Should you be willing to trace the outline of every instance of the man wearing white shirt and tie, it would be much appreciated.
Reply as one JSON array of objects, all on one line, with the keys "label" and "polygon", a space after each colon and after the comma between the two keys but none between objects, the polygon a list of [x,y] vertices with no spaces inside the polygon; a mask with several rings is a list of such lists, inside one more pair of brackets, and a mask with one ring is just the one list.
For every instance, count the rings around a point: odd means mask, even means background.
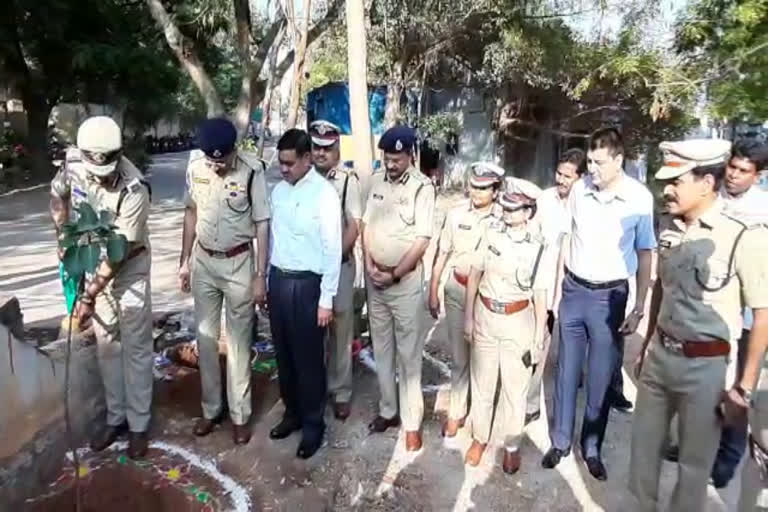
[{"label": "man wearing white shirt and tie", "polygon": [[548,286],[548,317],[547,322],[548,334],[545,338],[544,350],[539,359],[539,363],[535,367],[529,386],[525,422],[527,424],[539,419],[542,384],[542,379],[552,338],[555,321],[554,307],[556,274],[560,245],[563,234],[568,231],[567,224],[569,219],[567,207],[569,195],[573,185],[585,172],[585,154],[581,149],[573,148],[564,152],[559,159],[555,174],[555,186],[545,189],[536,202],[539,222],[546,245],[544,264],[549,270],[548,275],[552,276],[551,282]]},{"label": "man wearing white shirt and tie", "polygon": [[[562,242],[561,255],[563,279],[558,321],[560,337],[554,401],[554,423],[550,431],[552,446],[541,461],[544,468],[553,468],[570,453],[574,426],[577,390],[584,360],[588,352],[586,382],[587,396],[581,434],[581,453],[591,475],[600,481],[608,478],[600,453],[612,400],[607,395],[616,365],[621,365],[623,350],[623,335],[634,333],[643,315],[644,304],[650,280],[652,253],[656,246],[653,224],[653,197],[645,186],[622,171],[624,145],[620,133],[614,127],[596,131],[590,139],[587,158],[589,174],[574,184],[568,200],[569,223]],[[634,274],[637,280],[636,304],[625,320],[625,312],[629,289],[628,278]]]},{"label": "man wearing white shirt and tie", "polygon": [[268,297],[271,330],[276,349],[281,397],[285,406],[283,420],[269,432],[272,439],[284,439],[297,430],[302,430],[302,439],[296,455],[305,459],[311,457],[321,445],[325,427],[324,418],[327,390],[324,343],[324,333],[332,318],[333,299],[337,291],[341,261],[341,205],[334,187],[311,166],[311,139],[305,131],[291,128],[282,136],[277,146],[280,168],[283,179],[272,191],[272,240]]}]

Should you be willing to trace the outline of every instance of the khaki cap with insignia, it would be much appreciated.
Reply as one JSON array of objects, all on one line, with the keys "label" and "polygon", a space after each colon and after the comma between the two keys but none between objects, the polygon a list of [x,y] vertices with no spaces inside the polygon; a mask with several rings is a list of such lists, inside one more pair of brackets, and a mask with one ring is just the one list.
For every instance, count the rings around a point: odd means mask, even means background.
[{"label": "khaki cap with insignia", "polygon": [[506,180],[506,188],[504,192],[499,198],[499,202],[502,207],[508,209],[513,209],[533,204],[538,199],[542,192],[541,188],[530,181],[518,178],[511,177]]},{"label": "khaki cap with insignia", "polygon": [[312,139],[312,143],[318,146],[327,147],[332,145],[339,141],[341,132],[340,128],[336,125],[326,120],[318,120],[311,123],[309,129],[309,133]]},{"label": "khaki cap with insignia", "polygon": [[730,155],[731,149],[731,142],[723,139],[693,139],[681,141],[664,141],[658,147],[663,153],[663,165],[655,174],[655,179],[666,180],[676,178],[695,168],[726,163]]},{"label": "khaki cap with insignia", "polygon": [[505,173],[504,169],[495,164],[487,162],[475,162],[470,165],[470,177],[469,181],[471,186],[479,188],[488,187],[500,181],[503,177]]}]

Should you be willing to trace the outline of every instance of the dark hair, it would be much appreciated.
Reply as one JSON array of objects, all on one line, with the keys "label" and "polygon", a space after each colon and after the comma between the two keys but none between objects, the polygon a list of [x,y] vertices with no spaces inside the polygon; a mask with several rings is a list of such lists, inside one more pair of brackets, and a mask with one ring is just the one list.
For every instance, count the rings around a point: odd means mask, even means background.
[{"label": "dark hair", "polygon": [[732,149],[731,158],[739,158],[747,160],[754,164],[757,172],[758,172],[764,169],[768,163],[768,145],[754,140],[740,140],[734,144]]},{"label": "dark hair", "polygon": [[585,171],[585,161],[586,159],[584,151],[578,148],[571,148],[563,153],[558,160],[558,165],[565,163],[568,163],[576,166],[576,171],[578,175],[582,175]]},{"label": "dark hair", "polygon": [[715,165],[700,166],[695,168],[690,171],[696,180],[701,179],[708,175],[712,175],[715,181],[714,186],[714,191],[720,190],[725,176],[725,168],[724,164],[713,164]]},{"label": "dark hair", "polygon": [[590,138],[589,145],[590,150],[594,150],[604,148],[608,149],[611,156],[624,155],[624,145],[623,138],[619,131],[615,128],[609,127],[605,128],[599,129],[592,134]]},{"label": "dark hair", "polygon": [[279,140],[277,146],[277,151],[290,150],[295,150],[297,157],[302,157],[311,152],[311,140],[308,134],[304,130],[293,128],[295,129],[290,129],[283,134]]}]

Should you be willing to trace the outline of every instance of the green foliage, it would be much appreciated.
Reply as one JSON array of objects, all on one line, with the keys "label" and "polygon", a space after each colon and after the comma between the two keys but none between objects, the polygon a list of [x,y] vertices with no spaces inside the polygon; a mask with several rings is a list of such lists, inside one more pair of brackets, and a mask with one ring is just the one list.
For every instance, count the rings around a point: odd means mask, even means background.
[{"label": "green foliage", "polygon": [[765,93],[768,82],[768,0],[694,0],[680,21],[676,39],[679,54],[684,60],[684,74],[675,81],[677,89],[701,91],[705,90],[708,97],[710,111],[716,118],[761,121],[768,118],[768,98]]},{"label": "green foliage", "polygon": [[77,282],[87,273],[93,273],[101,260],[102,251],[106,251],[108,262],[117,263],[124,260],[127,253],[128,243],[124,235],[115,232],[115,226],[111,224],[112,214],[106,211],[101,211],[98,215],[88,203],[82,203],[76,209],[78,216],[77,222],[64,224],[61,229],[61,234],[59,238],[59,248],[65,251],[62,261],[65,270],[69,277]]},{"label": "green foliage", "polygon": [[419,129],[422,134],[429,137],[434,142],[438,142],[442,147],[449,141],[451,136],[456,134],[460,134],[462,130],[462,120],[459,114],[454,112],[444,112],[422,118],[419,123]]}]

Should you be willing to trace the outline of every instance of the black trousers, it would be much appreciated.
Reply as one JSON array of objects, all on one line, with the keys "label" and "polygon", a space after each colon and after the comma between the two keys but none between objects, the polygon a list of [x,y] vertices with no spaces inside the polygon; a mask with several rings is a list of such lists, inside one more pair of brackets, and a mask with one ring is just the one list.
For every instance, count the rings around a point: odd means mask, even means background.
[{"label": "black trousers", "polygon": [[320,292],[320,276],[309,272],[299,272],[283,271],[273,266],[270,270],[268,298],[271,330],[276,350],[281,398],[286,406],[285,419],[300,421],[305,436],[321,435],[324,429],[324,414],[327,392],[324,339],[324,328],[317,326],[317,315]]}]

